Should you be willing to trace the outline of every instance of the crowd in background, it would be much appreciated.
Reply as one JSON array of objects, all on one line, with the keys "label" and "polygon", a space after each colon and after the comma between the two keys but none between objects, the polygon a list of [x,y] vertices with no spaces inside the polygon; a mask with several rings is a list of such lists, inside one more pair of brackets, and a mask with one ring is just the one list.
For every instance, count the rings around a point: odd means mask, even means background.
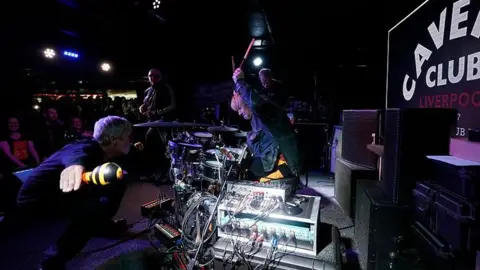
[{"label": "crowd in background", "polygon": [[3,120],[2,133],[0,139],[0,165],[1,171],[6,173],[35,166],[65,145],[73,141],[85,139],[92,137],[93,126],[96,120],[107,115],[117,115],[127,118],[133,123],[140,121],[141,117],[138,111],[138,101],[134,99],[128,99],[119,97],[111,98],[91,97],[87,98],[63,96],[59,98],[42,97],[33,99],[33,105],[30,111],[26,111],[16,114],[9,115]]}]

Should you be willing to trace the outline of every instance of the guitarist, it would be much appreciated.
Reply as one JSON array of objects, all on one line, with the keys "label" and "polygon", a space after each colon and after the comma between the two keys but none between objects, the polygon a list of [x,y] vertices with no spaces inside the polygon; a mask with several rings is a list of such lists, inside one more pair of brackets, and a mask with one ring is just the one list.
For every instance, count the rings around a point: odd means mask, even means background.
[{"label": "guitarist", "polygon": [[[151,85],[145,92],[145,97],[143,103],[139,108],[140,113],[146,117],[150,121],[155,121],[159,120],[170,121],[174,119],[173,114],[176,108],[176,101],[174,91],[169,85],[164,82],[162,74],[158,69],[151,69],[148,74],[148,78]],[[155,180],[163,180],[163,176],[161,174],[167,170],[169,165],[168,161],[165,157],[164,152],[168,141],[166,133],[154,128],[150,128],[146,133],[145,144],[145,149],[148,156],[148,160],[153,164],[149,164],[151,168],[162,167],[161,172],[154,172],[154,176]]]}]

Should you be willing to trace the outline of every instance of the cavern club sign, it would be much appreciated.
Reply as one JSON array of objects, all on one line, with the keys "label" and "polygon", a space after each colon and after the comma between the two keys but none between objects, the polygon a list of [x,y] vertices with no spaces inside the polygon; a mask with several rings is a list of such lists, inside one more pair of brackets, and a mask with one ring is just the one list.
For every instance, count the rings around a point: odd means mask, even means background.
[{"label": "cavern club sign", "polygon": [[465,136],[468,128],[480,129],[480,1],[466,0],[431,0],[424,3],[390,30],[388,34],[387,94],[387,108],[454,108],[458,110],[458,119],[457,136]]}]

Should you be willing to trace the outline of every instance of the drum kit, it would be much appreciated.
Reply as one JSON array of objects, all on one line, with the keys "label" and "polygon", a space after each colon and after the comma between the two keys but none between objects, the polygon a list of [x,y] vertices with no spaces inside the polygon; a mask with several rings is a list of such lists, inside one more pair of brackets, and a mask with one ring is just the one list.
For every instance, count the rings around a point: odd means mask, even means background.
[{"label": "drum kit", "polygon": [[222,125],[218,126],[214,126],[205,124],[191,123],[157,121],[155,122],[148,122],[135,125],[135,127],[141,127],[157,129],[170,134],[168,142],[166,145],[165,154],[170,161],[169,179],[177,185],[188,185],[201,192],[209,192],[215,195],[218,193],[223,181],[228,180],[238,179],[245,176],[247,169],[242,167],[244,159],[249,155],[246,143],[247,133],[239,130],[235,128]]}]

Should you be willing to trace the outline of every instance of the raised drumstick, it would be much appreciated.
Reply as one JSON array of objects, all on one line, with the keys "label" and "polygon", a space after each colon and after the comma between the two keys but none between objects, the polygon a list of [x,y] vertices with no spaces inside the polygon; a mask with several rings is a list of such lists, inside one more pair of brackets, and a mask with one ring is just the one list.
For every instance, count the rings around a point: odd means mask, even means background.
[{"label": "raised drumstick", "polygon": [[250,43],[247,50],[241,63],[239,67],[237,67],[241,69],[245,61],[248,56],[253,45],[255,41],[255,39],[253,38]]}]

